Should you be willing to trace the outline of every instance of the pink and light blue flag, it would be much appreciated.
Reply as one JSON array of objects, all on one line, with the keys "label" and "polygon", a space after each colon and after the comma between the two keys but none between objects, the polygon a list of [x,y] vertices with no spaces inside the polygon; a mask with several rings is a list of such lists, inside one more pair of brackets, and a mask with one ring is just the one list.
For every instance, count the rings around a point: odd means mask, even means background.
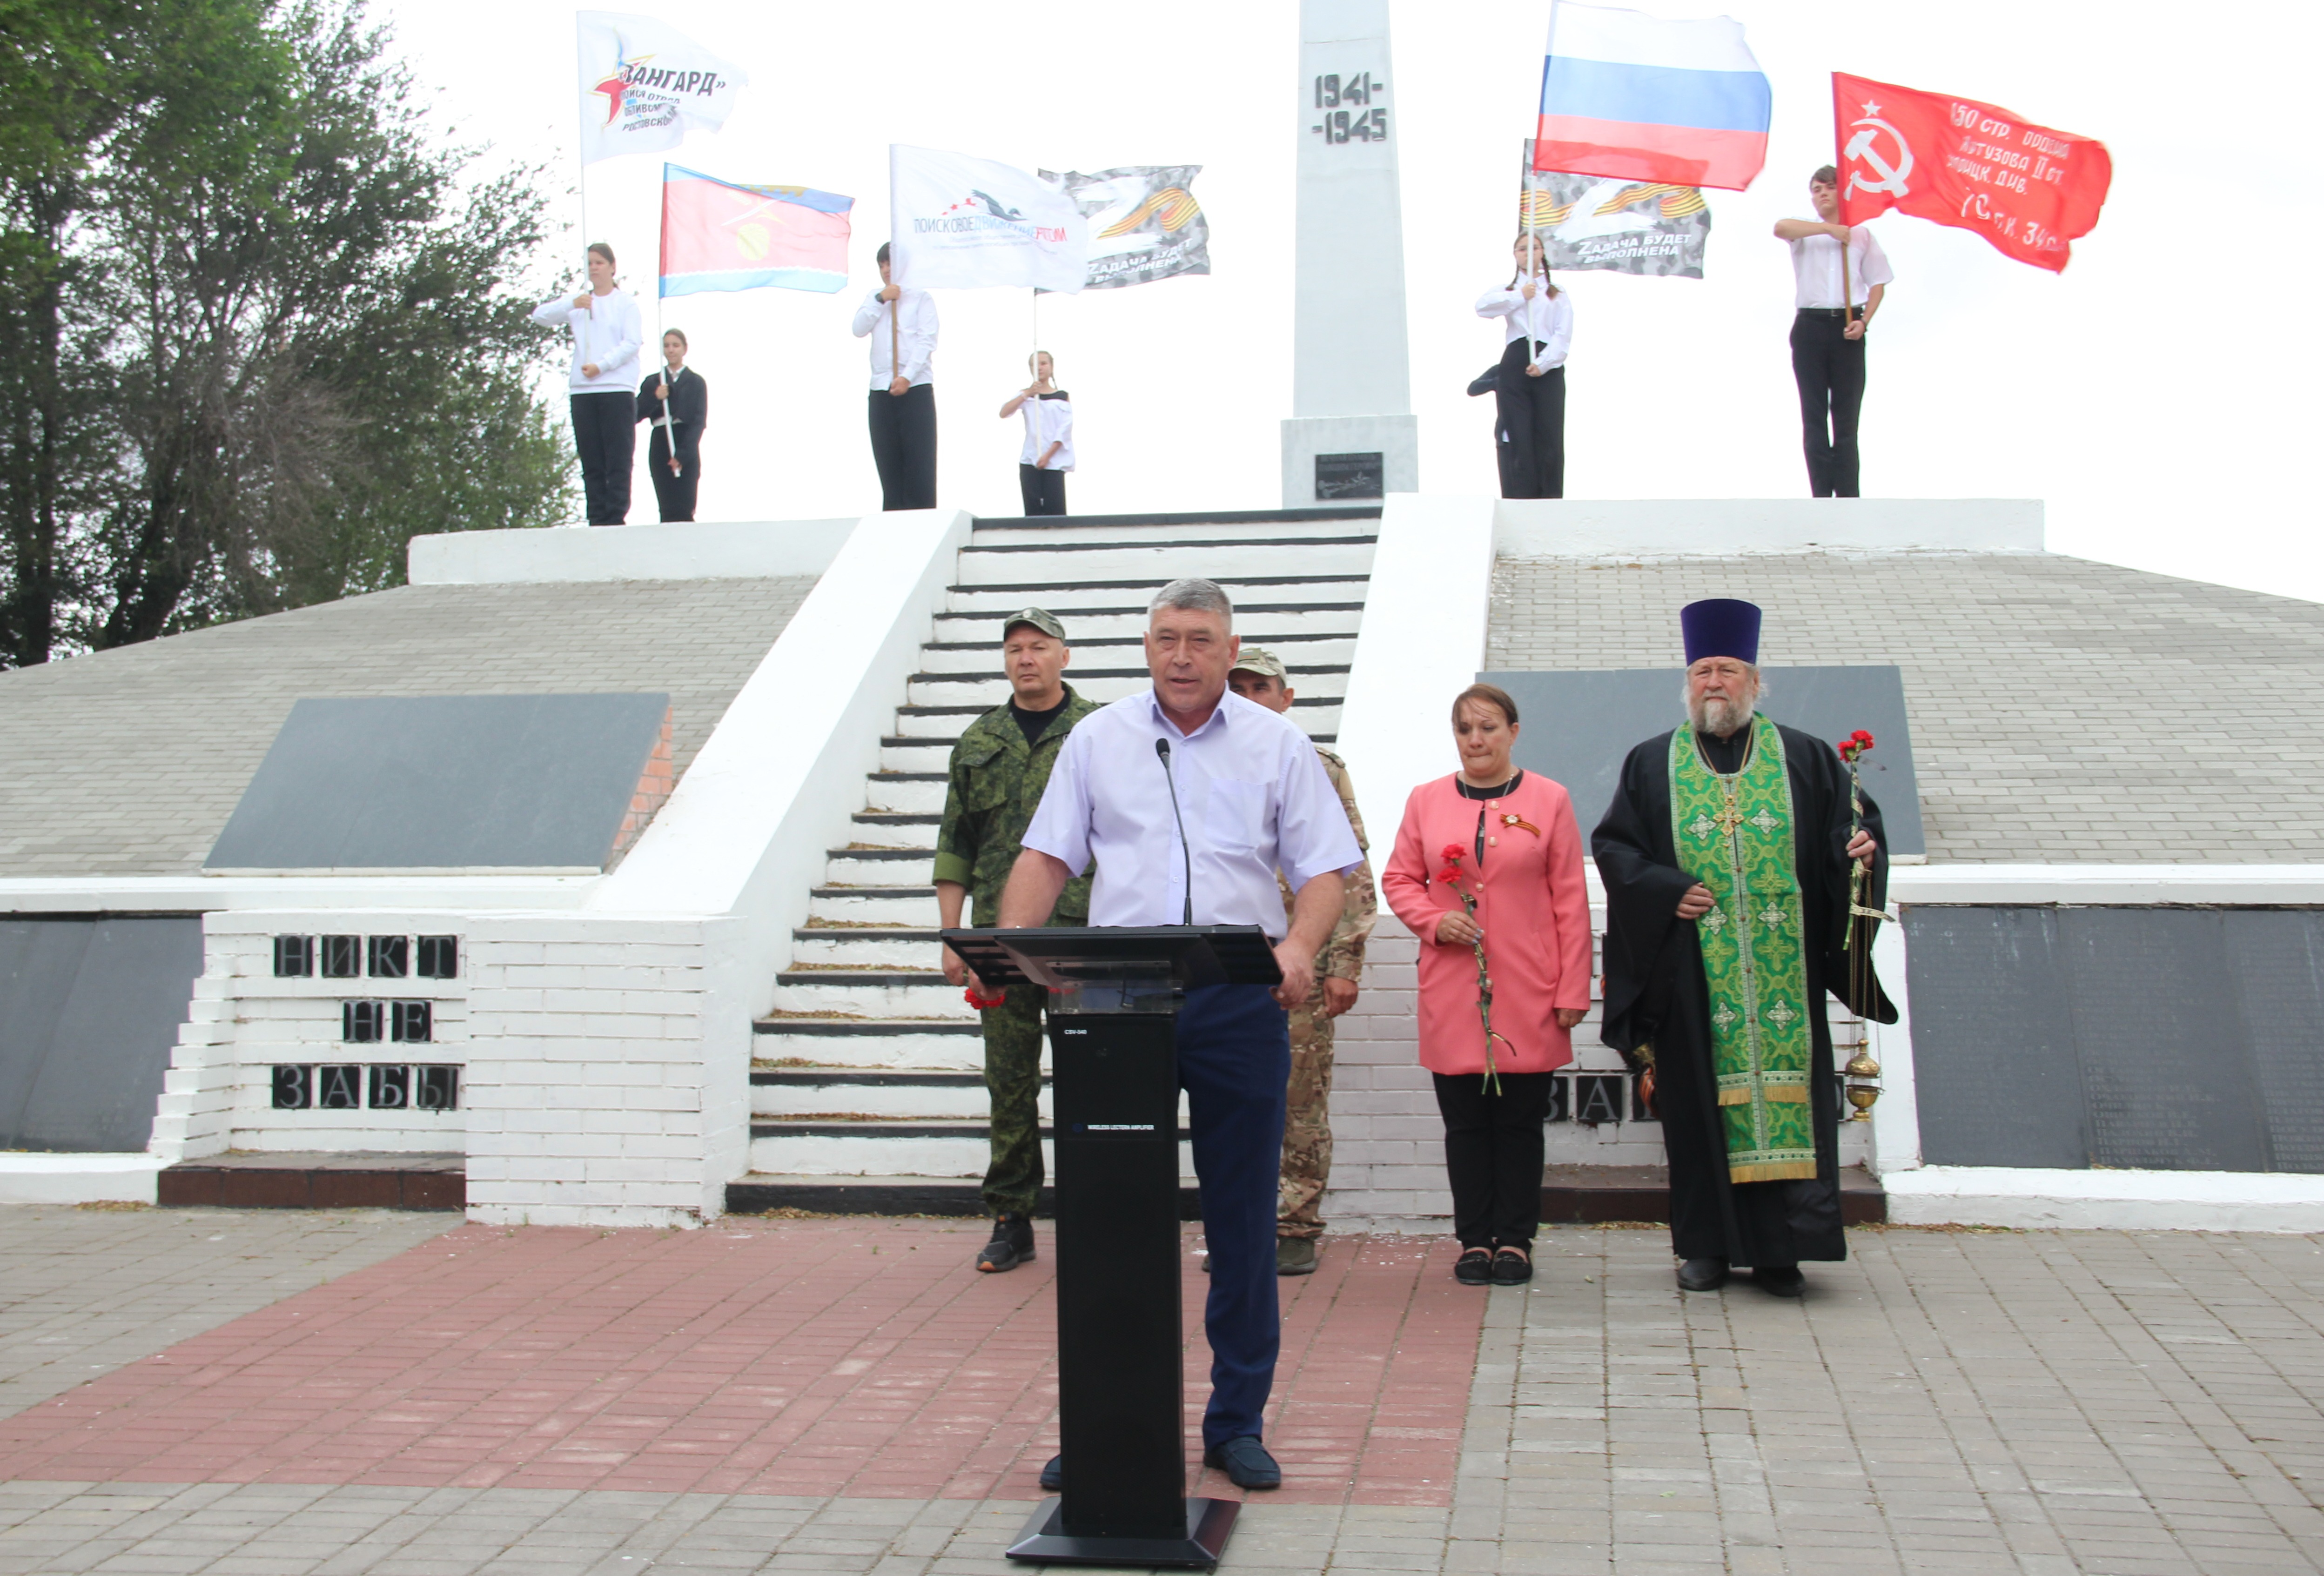
[{"label": "pink and light blue flag", "polygon": [[853,198],[801,187],[733,183],[665,163],[660,243],[659,296],[666,297],[707,291],[735,291],[773,287],[831,293],[846,285]]},{"label": "pink and light blue flag", "polygon": [[1728,17],[1669,22],[1639,12],[1554,0],[1536,143],[1534,169],[1693,187],[1746,189],[1764,164],[1771,115],[1772,92],[1745,40],[1742,25]]}]

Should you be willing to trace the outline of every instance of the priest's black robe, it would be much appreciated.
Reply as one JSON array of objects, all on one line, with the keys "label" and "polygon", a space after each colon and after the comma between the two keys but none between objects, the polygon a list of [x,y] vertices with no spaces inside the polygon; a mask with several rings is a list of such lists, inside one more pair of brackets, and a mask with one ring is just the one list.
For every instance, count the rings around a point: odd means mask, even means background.
[{"label": "priest's black robe", "polygon": [[[1591,841],[1608,899],[1602,1040],[1638,1063],[1650,1045],[1668,1166],[1674,1249],[1681,1258],[1723,1258],[1737,1266],[1779,1267],[1846,1258],[1837,1175],[1839,1106],[1830,1030],[1823,1011],[1813,1011],[1811,1100],[1818,1161],[1816,1178],[1734,1184],[1728,1180],[1723,1122],[1716,1101],[1706,981],[1694,922],[1678,919],[1675,907],[1697,878],[1680,868],[1674,850],[1668,761],[1673,733],[1665,733],[1634,748],[1625,760],[1617,791]],[[1857,918],[1854,945],[1865,949],[1856,971],[1841,944],[1848,926],[1850,808],[1849,773],[1831,745],[1797,730],[1782,726],[1794,816],[1795,863],[1807,935],[1820,942],[1803,949],[1809,1001],[1822,1002],[1827,988],[1862,1015],[1885,1023],[1897,1020],[1869,967],[1869,949],[1878,920]],[[1879,812],[1867,794],[1863,825],[1882,845],[1859,902],[1866,909],[1884,908],[1887,858]],[[1740,770],[1748,728],[1725,739],[1703,738],[1704,758],[1722,775]],[[1852,972],[1861,1000],[1849,1000]]]}]

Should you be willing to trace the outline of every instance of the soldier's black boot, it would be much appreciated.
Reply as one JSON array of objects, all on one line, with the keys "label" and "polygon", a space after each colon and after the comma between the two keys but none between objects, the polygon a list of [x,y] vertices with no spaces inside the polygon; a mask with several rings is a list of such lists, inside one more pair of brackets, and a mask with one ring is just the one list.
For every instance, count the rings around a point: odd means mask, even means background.
[{"label": "soldier's black boot", "polygon": [[995,1220],[993,1236],[977,1256],[976,1267],[980,1272],[998,1272],[1010,1270],[1037,1258],[1031,1217],[1027,1214],[1005,1214]]}]

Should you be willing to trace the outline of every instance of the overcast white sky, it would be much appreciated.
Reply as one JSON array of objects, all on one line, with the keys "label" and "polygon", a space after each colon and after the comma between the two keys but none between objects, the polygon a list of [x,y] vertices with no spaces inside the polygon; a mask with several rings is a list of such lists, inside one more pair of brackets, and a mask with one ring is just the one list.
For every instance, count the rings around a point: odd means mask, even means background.
[{"label": "overcast white sky", "polygon": [[[2116,174],[2104,217],[2061,277],[2008,261],[1973,235],[1892,215],[1876,222],[1897,275],[1874,335],[1863,434],[1868,495],[2044,498],[2052,549],[2175,574],[2324,600],[2324,556],[2311,465],[2319,339],[2312,273],[2319,243],[2310,99],[2319,8],[2288,4],[2190,8],[2057,0],[1734,0],[1775,97],[1769,165],[1748,193],[1711,193],[1714,228],[1702,282],[1574,272],[1566,487],[1570,497],[1782,497],[1805,493],[1786,347],[1792,283],[1773,220],[1805,212],[1804,175],[1831,156],[1829,70],[1982,99],[2109,144]],[[918,0],[829,8],[691,0],[641,7],[745,66],[754,84],[724,134],[693,138],[670,160],[735,180],[805,184],[856,196],[851,288],[835,297],[775,290],[672,300],[665,321],[687,328],[715,397],[701,490],[703,519],[805,519],[862,512],[879,497],[864,432],[865,346],[847,331],[887,226],[886,144],[902,141],[1051,170],[1193,161],[1212,232],[1213,275],[1042,301],[1039,331],[1077,405],[1076,513],[1277,506],[1280,419],[1289,414],[1294,146],[1304,131],[1295,0],[973,5]],[[1471,314],[1477,293],[1505,278],[1517,153],[1536,106],[1548,3],[1392,3],[1412,363],[1425,492],[1494,493],[1489,403],[1462,391],[1499,354],[1499,331]],[[578,278],[573,7],[530,0],[374,0],[446,115],[505,159],[543,161],[569,229],[540,270],[541,294]],[[983,514],[1016,513],[1019,425],[993,414],[1019,382],[1033,322],[1024,292],[940,293],[941,499]],[[589,230],[615,245],[650,322],[659,161],[629,157],[590,168]],[[1659,15],[1711,15],[1713,5],[1662,0]],[[654,518],[641,469],[632,521]]]}]

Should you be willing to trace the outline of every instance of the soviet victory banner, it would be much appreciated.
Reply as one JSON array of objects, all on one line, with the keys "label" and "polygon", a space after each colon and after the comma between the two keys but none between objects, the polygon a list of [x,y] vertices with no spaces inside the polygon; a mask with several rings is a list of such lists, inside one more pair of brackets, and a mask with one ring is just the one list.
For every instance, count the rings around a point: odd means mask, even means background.
[{"label": "soviet victory banner", "polygon": [[1997,106],[1835,73],[1832,78],[1841,221],[1857,226],[1888,209],[1978,232],[2005,255],[2054,272],[2062,272],[2070,257],[2070,243],[2094,228],[2111,181],[2111,160],[2104,144],[2091,138],[2031,124]]}]

